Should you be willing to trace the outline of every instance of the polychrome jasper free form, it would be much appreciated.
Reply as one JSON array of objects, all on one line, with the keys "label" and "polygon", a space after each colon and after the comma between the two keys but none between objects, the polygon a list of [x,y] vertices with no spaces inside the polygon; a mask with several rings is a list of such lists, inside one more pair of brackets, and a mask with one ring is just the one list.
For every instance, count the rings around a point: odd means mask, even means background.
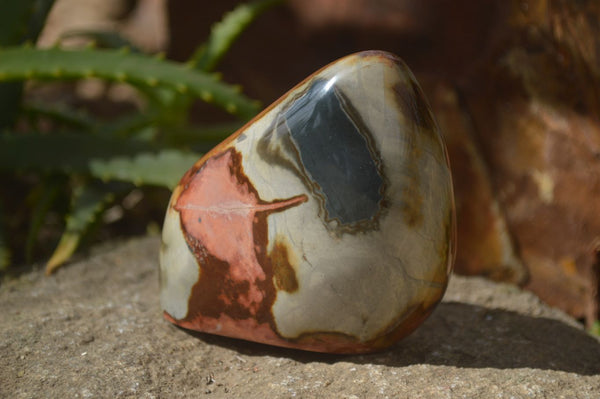
[{"label": "polychrome jasper free form", "polygon": [[455,252],[455,224],[452,181],[444,142],[416,80],[400,58],[386,52],[370,51],[347,56],[316,72],[199,160],[184,176],[172,195],[164,225],[160,258],[161,302],[166,319],[185,328],[279,346],[331,353],[363,353],[385,348],[414,330],[430,313],[445,291]]}]

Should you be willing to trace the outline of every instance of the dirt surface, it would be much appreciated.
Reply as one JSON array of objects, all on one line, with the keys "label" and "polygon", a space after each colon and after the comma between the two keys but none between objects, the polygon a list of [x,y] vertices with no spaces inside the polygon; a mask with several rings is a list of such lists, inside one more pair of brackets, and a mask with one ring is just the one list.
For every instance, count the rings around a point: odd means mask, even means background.
[{"label": "dirt surface", "polygon": [[69,266],[48,278],[40,272],[34,272],[0,285],[0,397],[15,398],[137,397],[148,398],[190,397],[237,398],[593,398],[600,398],[600,341],[581,330],[577,323],[559,311],[545,306],[534,296],[511,286],[495,284],[479,278],[453,277],[444,301],[425,324],[409,337],[385,352],[360,356],[335,356],[287,350],[219,337],[193,333],[174,327],[162,319],[158,301],[157,255],[160,241],[156,236],[120,244],[98,247],[85,259]]}]

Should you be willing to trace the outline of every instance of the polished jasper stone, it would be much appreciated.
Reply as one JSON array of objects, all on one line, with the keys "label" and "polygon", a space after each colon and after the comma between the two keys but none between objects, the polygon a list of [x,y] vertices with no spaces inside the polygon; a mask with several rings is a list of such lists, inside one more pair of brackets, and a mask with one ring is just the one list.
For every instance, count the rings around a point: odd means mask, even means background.
[{"label": "polished jasper stone", "polygon": [[385,52],[369,51],[345,57],[316,72],[199,160],[184,176],[174,192],[166,214],[160,260],[161,302],[166,318],[180,327],[275,345],[322,352],[355,353],[374,351],[390,345],[416,328],[442,299],[455,254],[454,208],[451,176],[444,142],[422,93],[411,72],[398,57]]}]

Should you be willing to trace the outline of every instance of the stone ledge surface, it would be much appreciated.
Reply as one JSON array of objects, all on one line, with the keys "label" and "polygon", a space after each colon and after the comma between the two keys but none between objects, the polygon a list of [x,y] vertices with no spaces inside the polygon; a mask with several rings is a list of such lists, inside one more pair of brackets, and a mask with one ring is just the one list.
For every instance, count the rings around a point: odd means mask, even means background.
[{"label": "stone ledge surface", "polygon": [[0,397],[20,398],[109,397],[174,398],[447,398],[600,398],[600,341],[586,333],[568,316],[543,304],[533,295],[508,285],[497,284],[478,278],[453,277],[444,301],[416,332],[385,352],[359,356],[335,356],[287,350],[225,338],[188,332],[173,326],[162,319],[158,301],[157,255],[160,242],[156,236],[95,248],[89,257],[66,267],[50,278],[34,271],[0,285]]}]

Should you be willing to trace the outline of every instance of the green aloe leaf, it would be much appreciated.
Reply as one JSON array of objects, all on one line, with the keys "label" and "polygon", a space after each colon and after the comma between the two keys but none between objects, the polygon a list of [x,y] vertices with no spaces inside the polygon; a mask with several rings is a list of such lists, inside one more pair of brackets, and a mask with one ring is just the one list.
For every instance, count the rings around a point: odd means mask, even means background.
[{"label": "green aloe leaf", "polygon": [[43,28],[45,20],[55,0],[22,0],[14,1],[6,0],[2,2],[0,16],[0,46],[5,46],[19,44],[28,41],[34,42]]},{"label": "green aloe leaf", "polygon": [[66,228],[55,250],[46,265],[46,274],[51,274],[59,267],[70,258],[77,248],[83,236],[88,230],[97,220],[109,204],[114,200],[115,196],[114,187],[110,187],[106,185],[89,184],[75,188],[72,197],[71,208],[66,220]]},{"label": "green aloe leaf", "polygon": [[166,142],[170,145],[178,147],[183,146],[189,146],[196,149],[200,148],[201,151],[205,152],[219,143],[242,127],[244,123],[236,122],[228,122],[224,123],[195,127],[171,127],[168,133],[165,137]]},{"label": "green aloe leaf", "polygon": [[6,83],[0,83],[0,131],[13,125],[16,119],[22,95],[23,85],[19,82],[10,82]]},{"label": "green aloe leaf", "polygon": [[[0,47],[20,44],[27,41],[31,42],[35,42],[44,25],[45,20],[55,0],[21,0],[15,1],[5,0],[1,2],[0,11]],[[22,82],[12,82],[8,83],[0,83],[0,130],[12,126],[15,121],[21,100],[23,87]]]},{"label": "green aloe leaf", "polygon": [[89,173],[90,160],[99,159],[107,160],[116,157],[128,155],[132,156],[139,153],[153,151],[154,147],[150,144],[142,141],[123,138],[117,138],[105,135],[73,133],[69,132],[49,134],[36,133],[20,134],[11,132],[0,134],[0,169],[11,172],[18,171],[77,173]]},{"label": "green aloe leaf", "polygon": [[55,105],[49,105],[41,103],[33,103],[31,104],[27,104],[22,107],[22,113],[33,123],[41,118],[47,118],[55,122],[65,126],[82,129],[89,131],[95,131],[99,129],[99,124],[89,115],[83,111],[76,111],[65,106]]},{"label": "green aloe leaf", "polygon": [[591,329],[590,330],[591,334],[600,337],[600,320],[596,320],[592,325]]},{"label": "green aloe leaf", "polygon": [[239,93],[239,89],[219,81],[213,75],[192,69],[174,62],[123,51],[103,49],[64,50],[56,48],[48,49],[19,48],[0,49],[0,82],[35,79],[42,80],[63,80],[96,77],[110,81],[127,83],[145,90],[167,89],[183,94],[196,96],[207,102],[212,103],[231,113],[246,119],[253,117],[258,110],[258,104]]},{"label": "green aloe leaf", "polygon": [[216,66],[231,46],[240,35],[254,20],[266,10],[271,7],[282,2],[282,0],[262,0],[238,5],[235,9],[225,15],[223,19],[212,27],[211,32],[206,44],[200,47],[190,59],[190,63],[194,65],[197,69],[205,71],[212,71]]},{"label": "green aloe leaf", "polygon": [[19,1],[3,1],[2,6],[2,11],[0,14],[0,46],[7,46],[21,43],[27,35],[28,21],[33,11],[35,0],[23,0]]},{"label": "green aloe leaf", "polygon": [[10,264],[10,251],[4,239],[4,237],[0,236],[0,271],[6,270]]},{"label": "green aloe leaf", "polygon": [[11,257],[11,253],[6,239],[4,221],[4,211],[1,198],[0,200],[0,271],[4,270],[9,266]]},{"label": "green aloe leaf", "polygon": [[202,156],[199,154],[172,149],[166,149],[156,153],[143,153],[132,156],[115,157],[107,160],[101,160],[97,159],[90,162],[90,168],[92,175],[105,181],[116,180],[131,182],[136,185],[155,185],[173,189],[185,172]]},{"label": "green aloe leaf", "polygon": [[34,189],[35,191],[32,193],[35,198],[35,203],[31,213],[30,222],[25,248],[25,258],[27,263],[32,262],[34,247],[38,234],[46,216],[51,208],[58,198],[58,194],[66,181],[66,179],[61,176],[50,176],[45,178],[39,186]]},{"label": "green aloe leaf", "polygon": [[117,32],[113,31],[93,30],[87,30],[83,29],[81,30],[72,30],[62,34],[60,38],[61,40],[73,37],[80,37],[90,39],[100,48],[110,48],[114,49],[125,48],[129,48],[132,52],[139,53],[143,52],[131,42]]},{"label": "green aloe leaf", "polygon": [[28,171],[50,173],[74,173],[91,175],[105,181],[119,180],[139,185],[156,185],[172,189],[186,171],[202,156],[198,153],[168,148],[157,149],[151,144],[144,141],[91,134],[86,135],[74,133],[36,134],[25,134],[5,133],[0,135],[0,170],[13,171]]}]

